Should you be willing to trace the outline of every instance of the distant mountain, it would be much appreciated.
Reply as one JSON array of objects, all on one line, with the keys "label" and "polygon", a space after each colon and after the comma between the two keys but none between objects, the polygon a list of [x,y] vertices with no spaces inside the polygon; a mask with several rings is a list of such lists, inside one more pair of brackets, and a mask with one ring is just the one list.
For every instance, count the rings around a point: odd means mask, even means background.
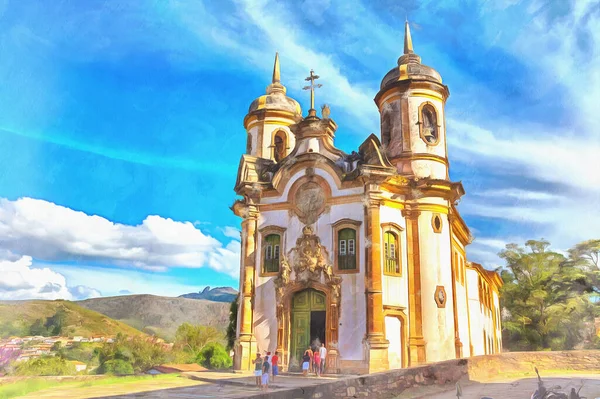
[{"label": "distant mountain", "polygon": [[25,301],[0,301],[0,336],[10,336],[14,335],[23,336],[30,335],[30,327],[38,319],[45,323],[47,318],[52,317],[59,309],[63,309],[65,318],[61,335],[90,337],[94,335],[112,336],[121,333],[131,336],[144,335],[141,331],[119,321],[112,319],[106,315],[84,308],[73,302],[61,300],[29,300]]},{"label": "distant mountain", "polygon": [[168,340],[173,340],[178,327],[185,322],[202,325],[213,326],[224,332],[228,324],[229,312],[229,303],[173,297],[166,297],[150,295],[128,295],[123,296],[96,298],[76,302],[81,306],[106,315],[150,334],[154,334]]},{"label": "distant mountain", "polygon": [[207,286],[203,291],[196,293],[192,293],[180,295],[180,297],[192,299],[201,299],[219,302],[225,302],[230,303],[237,298],[238,291],[230,287],[218,287],[211,289]]}]

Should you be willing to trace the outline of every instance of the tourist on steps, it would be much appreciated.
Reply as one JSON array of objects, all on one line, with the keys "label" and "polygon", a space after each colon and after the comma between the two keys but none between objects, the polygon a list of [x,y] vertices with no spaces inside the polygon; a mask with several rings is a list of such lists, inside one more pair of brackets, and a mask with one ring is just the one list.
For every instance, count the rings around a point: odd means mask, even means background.
[{"label": "tourist on steps", "polygon": [[327,350],[324,344],[322,343],[319,349],[319,351],[321,362],[321,367],[320,374],[324,374],[326,366],[326,362]]},{"label": "tourist on steps", "polygon": [[279,352],[276,351],[274,355],[271,360],[272,370],[273,380],[271,381],[275,382],[275,378],[278,374],[278,362],[279,358],[278,356]]},{"label": "tourist on steps", "polygon": [[307,350],[304,352],[303,357],[303,361],[302,365],[303,375],[307,376],[311,362],[311,351],[310,345]]},{"label": "tourist on steps", "polygon": [[319,350],[315,351],[313,356],[314,366],[314,371],[316,376],[319,377],[320,377],[321,365],[321,360]]},{"label": "tourist on steps", "polygon": [[262,365],[262,389],[264,390],[268,390],[269,379],[270,365],[269,361],[264,361]]},{"label": "tourist on steps", "polygon": [[261,357],[260,353],[257,353],[256,359],[252,361],[255,366],[254,374],[256,378],[255,377],[257,387],[261,387],[261,383],[262,371],[263,360]]}]

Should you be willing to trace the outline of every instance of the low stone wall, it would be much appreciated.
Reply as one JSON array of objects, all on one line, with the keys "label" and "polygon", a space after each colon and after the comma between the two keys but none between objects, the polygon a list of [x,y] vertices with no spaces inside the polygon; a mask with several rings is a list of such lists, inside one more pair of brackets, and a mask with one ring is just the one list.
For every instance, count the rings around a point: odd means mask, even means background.
[{"label": "low stone wall", "polygon": [[537,367],[543,377],[545,371],[555,370],[590,371],[600,371],[600,351],[591,350],[587,351],[580,351],[510,352],[493,355],[479,356],[467,359],[469,364],[469,378],[476,381],[482,379],[488,379],[500,374],[508,372],[515,373],[534,372],[534,367]]},{"label": "low stone wall", "polygon": [[348,377],[314,386],[310,386],[252,396],[252,398],[271,399],[302,399],[333,398],[346,399],[366,397],[380,399],[393,398],[409,388],[417,386],[423,386],[453,384],[460,380],[477,380],[490,378],[503,372],[532,372],[534,367],[538,367],[543,377],[545,370],[600,371],[600,351],[564,351],[560,352],[520,352],[496,354],[463,359],[452,360],[421,366],[404,369],[393,370],[356,377]]}]

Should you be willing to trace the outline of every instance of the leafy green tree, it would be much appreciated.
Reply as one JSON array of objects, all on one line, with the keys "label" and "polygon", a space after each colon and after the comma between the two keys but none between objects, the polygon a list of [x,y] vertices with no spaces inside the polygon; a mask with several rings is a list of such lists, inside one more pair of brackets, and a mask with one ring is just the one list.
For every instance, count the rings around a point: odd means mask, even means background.
[{"label": "leafy green tree", "polygon": [[579,267],[561,254],[550,250],[550,242],[543,240],[528,240],[523,247],[511,243],[498,255],[506,261],[506,267],[500,272],[504,283],[501,293],[502,306],[508,315],[507,319],[503,322],[505,347],[512,350],[550,350],[572,349],[582,341],[586,325],[593,313],[593,306],[586,291],[586,273]]},{"label": "leafy green tree", "polygon": [[175,342],[174,347],[195,354],[196,354],[210,342],[216,342],[223,339],[223,335],[215,328],[211,326],[193,325],[189,323],[184,323],[179,326],[176,332]]},{"label": "leafy green tree", "polygon": [[13,374],[20,376],[51,376],[74,375],[76,372],[75,366],[71,363],[60,357],[49,356],[16,363]]},{"label": "leafy green tree", "polygon": [[126,337],[119,334],[114,343],[106,343],[97,351],[100,368],[107,362],[113,360],[122,360],[131,364],[136,372],[143,372],[157,365],[164,363],[167,358],[167,352],[161,344],[149,341],[143,337]]},{"label": "leafy green tree", "polygon": [[47,328],[46,328],[42,319],[36,319],[32,324],[30,327],[29,331],[30,335],[37,336],[45,336],[49,335],[48,332]]},{"label": "leafy green tree", "polygon": [[115,359],[113,360],[109,360],[105,362],[100,366],[98,370],[98,374],[128,375],[134,374],[134,369],[131,363],[121,359]]},{"label": "leafy green tree", "polygon": [[221,343],[213,342],[206,345],[199,353],[196,359],[197,363],[207,368],[214,369],[225,369],[231,367],[232,363],[232,360]]},{"label": "leafy green tree", "polygon": [[226,334],[227,344],[227,350],[231,350],[234,346],[235,341],[236,337],[237,324],[238,308],[238,302],[240,294],[238,293],[236,299],[232,302],[230,306],[229,319],[229,323]]},{"label": "leafy green tree", "polygon": [[49,335],[59,335],[61,334],[66,323],[67,314],[64,308],[60,307],[53,316],[49,317],[46,321],[45,326],[48,331]]}]

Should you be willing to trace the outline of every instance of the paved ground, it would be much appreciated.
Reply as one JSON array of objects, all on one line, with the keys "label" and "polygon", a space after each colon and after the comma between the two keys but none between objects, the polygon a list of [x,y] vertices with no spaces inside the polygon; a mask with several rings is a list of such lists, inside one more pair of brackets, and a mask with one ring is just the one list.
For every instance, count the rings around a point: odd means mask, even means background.
[{"label": "paved ground", "polygon": [[[528,399],[537,387],[537,379],[532,378],[518,380],[481,383],[469,383],[462,386],[463,395],[461,399],[479,399],[486,396],[496,399]],[[560,392],[564,392],[568,394],[573,386],[577,390],[581,386],[582,380],[584,384],[579,394],[589,399],[593,399],[600,398],[600,376],[596,375],[572,375],[567,378],[549,377],[544,379],[544,383],[547,388],[557,385],[561,386]],[[456,389],[453,387],[442,393],[424,392],[416,398],[423,399],[456,399]],[[404,397],[398,396],[399,399]]]},{"label": "paved ground", "polygon": [[[93,396],[93,398],[101,399],[132,399],[137,398],[160,399],[168,398],[179,399],[213,398],[230,399],[245,398],[253,394],[258,394],[262,392],[261,389],[255,386],[255,377],[248,374],[243,375],[228,373],[204,372],[191,373],[184,373],[190,378],[198,380],[204,384],[181,388],[165,389],[127,394],[121,394],[114,392],[110,395],[106,395],[106,391],[102,392],[102,396]],[[306,378],[299,375],[286,375],[284,376],[278,376],[275,382],[270,384],[269,391],[287,390],[291,388],[321,384],[324,381],[329,381],[337,377],[331,376],[325,376],[320,378],[310,377]],[[91,395],[86,398],[92,398]]]}]

